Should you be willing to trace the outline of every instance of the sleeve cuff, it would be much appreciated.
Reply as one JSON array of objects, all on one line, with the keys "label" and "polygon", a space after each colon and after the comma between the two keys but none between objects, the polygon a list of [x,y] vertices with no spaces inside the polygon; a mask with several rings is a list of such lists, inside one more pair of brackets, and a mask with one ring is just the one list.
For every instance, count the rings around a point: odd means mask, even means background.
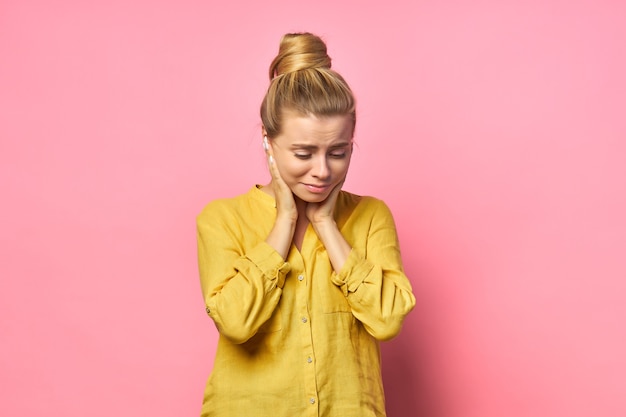
[{"label": "sleeve cuff", "polygon": [[363,256],[359,250],[352,248],[352,249],[347,259],[339,273],[332,272],[331,281],[340,288],[346,297],[351,292],[355,292],[374,267],[375,266]]},{"label": "sleeve cuff", "polygon": [[275,280],[278,287],[282,289],[284,284],[287,273],[292,269],[289,263],[284,261],[275,249],[265,242],[262,242],[235,262],[235,268],[239,269],[239,263],[244,259],[254,264],[262,273],[266,277],[271,280]]}]

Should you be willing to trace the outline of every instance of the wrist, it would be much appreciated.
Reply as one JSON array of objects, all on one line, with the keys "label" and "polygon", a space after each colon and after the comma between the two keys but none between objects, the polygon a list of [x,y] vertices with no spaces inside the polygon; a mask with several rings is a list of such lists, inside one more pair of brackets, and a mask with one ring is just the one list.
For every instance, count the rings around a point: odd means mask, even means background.
[{"label": "wrist", "polygon": [[321,220],[311,221],[311,223],[312,227],[318,232],[322,232],[335,229],[339,229],[338,228],[335,221],[332,217],[327,217],[329,218],[319,219]]},{"label": "wrist", "polygon": [[284,214],[278,213],[275,220],[275,224],[278,224],[284,227],[291,227],[295,228],[297,221],[297,213],[295,216],[290,214]]}]

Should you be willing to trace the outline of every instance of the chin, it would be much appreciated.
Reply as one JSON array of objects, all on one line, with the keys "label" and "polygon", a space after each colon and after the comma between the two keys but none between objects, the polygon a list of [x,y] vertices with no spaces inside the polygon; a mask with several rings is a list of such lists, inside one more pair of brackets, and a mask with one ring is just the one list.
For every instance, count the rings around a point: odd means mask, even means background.
[{"label": "chin", "polygon": [[330,192],[323,193],[321,194],[317,194],[304,191],[306,192],[297,192],[299,193],[294,192],[294,195],[300,199],[301,200],[307,203],[318,203],[323,202],[327,198],[330,193]]}]

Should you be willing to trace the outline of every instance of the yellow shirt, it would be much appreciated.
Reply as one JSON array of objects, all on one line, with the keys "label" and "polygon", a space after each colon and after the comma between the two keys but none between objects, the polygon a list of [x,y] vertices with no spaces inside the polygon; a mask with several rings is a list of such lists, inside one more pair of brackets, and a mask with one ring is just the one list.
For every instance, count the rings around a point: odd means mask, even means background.
[{"label": "yellow shirt", "polygon": [[410,283],[403,271],[395,226],[391,213],[383,202],[371,197],[362,197],[342,191],[337,200],[335,212],[336,223],[352,250],[341,271],[334,273],[325,248],[309,224],[300,251],[293,244],[286,261],[265,241],[274,223],[276,212],[274,198],[254,186],[249,192],[234,198],[217,200],[207,205],[197,219],[199,267],[201,283],[208,315],[212,318],[220,334],[213,369],[206,386],[201,415],[221,417],[292,417],[323,416],[351,417],[386,416],[380,366],[379,340],[388,340],[399,333],[404,317],[416,305]]}]

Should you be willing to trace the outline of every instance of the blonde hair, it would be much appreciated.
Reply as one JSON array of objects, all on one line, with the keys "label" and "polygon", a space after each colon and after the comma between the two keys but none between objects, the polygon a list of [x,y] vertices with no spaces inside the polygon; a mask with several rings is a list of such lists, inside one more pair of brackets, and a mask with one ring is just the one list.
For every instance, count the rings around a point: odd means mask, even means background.
[{"label": "blonde hair", "polygon": [[319,117],[339,115],[351,115],[353,122],[353,132],[356,119],[355,99],[349,86],[340,74],[331,69],[331,59],[328,55],[326,45],[319,37],[310,33],[291,33],[283,36],[280,43],[279,52],[272,62],[269,69],[270,84],[261,106],[260,112],[262,122],[268,137],[272,138],[281,133],[282,123],[285,111],[293,111],[303,116],[313,115]]}]

